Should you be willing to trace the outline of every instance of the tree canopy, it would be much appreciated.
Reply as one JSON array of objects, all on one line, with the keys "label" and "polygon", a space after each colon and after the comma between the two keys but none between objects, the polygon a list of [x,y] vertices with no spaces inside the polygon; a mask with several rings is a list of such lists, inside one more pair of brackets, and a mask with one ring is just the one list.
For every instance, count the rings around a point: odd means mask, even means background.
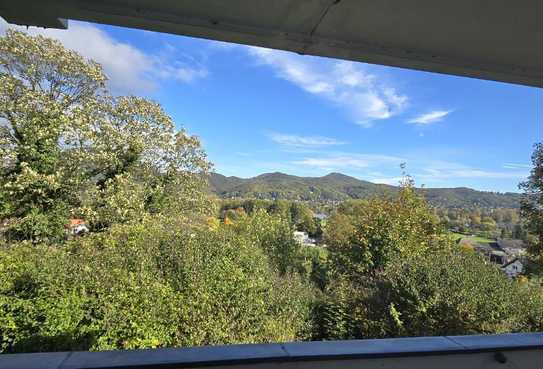
[{"label": "tree canopy", "polygon": [[[100,65],[66,49],[57,41],[40,36],[30,36],[19,31],[9,30],[0,40],[0,84],[4,87],[0,92],[0,151],[2,155],[0,193],[1,202],[0,215],[10,220],[10,237],[38,241],[57,241],[63,237],[63,226],[70,215],[85,216],[97,229],[111,225],[112,217],[129,218],[145,210],[158,211],[171,201],[165,197],[175,189],[177,200],[186,200],[185,208],[196,208],[195,200],[201,200],[202,177],[211,167],[197,137],[187,135],[184,130],[176,130],[175,124],[157,103],[134,96],[110,97],[106,88],[106,78]],[[116,194],[127,191],[119,197],[131,198],[130,204],[124,203]]]},{"label": "tree canopy", "polygon": [[526,227],[532,236],[530,239],[528,250],[538,272],[543,271],[543,143],[537,143],[534,147],[534,151],[532,155],[532,161],[533,167],[530,175],[526,181],[520,184],[520,188],[524,191],[521,207],[521,213],[526,222]]},{"label": "tree canopy", "polygon": [[382,270],[391,262],[396,259],[401,259],[416,254],[420,254],[429,250],[446,247],[446,240],[441,237],[442,232],[439,221],[433,214],[425,200],[414,192],[413,188],[409,183],[401,191],[398,196],[392,199],[381,199],[348,201],[341,204],[336,213],[332,215],[328,222],[325,237],[326,243],[329,247],[335,272],[350,278],[355,278]]}]

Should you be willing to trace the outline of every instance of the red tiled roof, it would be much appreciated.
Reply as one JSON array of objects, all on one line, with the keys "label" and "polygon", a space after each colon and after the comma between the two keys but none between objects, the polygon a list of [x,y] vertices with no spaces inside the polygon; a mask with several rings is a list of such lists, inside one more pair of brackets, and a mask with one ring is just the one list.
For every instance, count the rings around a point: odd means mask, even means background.
[{"label": "red tiled roof", "polygon": [[85,223],[86,222],[82,219],[70,219],[70,221],[68,225],[66,226],[70,227],[74,227],[80,225],[84,225]]}]

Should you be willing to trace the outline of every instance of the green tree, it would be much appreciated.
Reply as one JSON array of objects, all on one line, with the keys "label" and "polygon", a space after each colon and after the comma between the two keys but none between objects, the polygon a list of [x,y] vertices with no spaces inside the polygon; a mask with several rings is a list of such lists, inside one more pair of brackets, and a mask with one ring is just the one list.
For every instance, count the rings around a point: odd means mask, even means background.
[{"label": "green tree", "polygon": [[272,214],[274,214],[286,217],[289,212],[290,207],[288,202],[284,200],[276,200],[269,206],[268,211]]},{"label": "green tree", "polygon": [[238,234],[246,235],[267,254],[273,266],[281,275],[294,273],[303,270],[301,263],[300,244],[294,239],[293,234],[294,230],[289,220],[284,217],[276,215],[270,215],[265,210],[260,210],[251,216],[242,219],[232,225]]},{"label": "green tree", "polygon": [[298,230],[307,232],[310,235],[315,235],[317,231],[317,225],[312,211],[306,204],[298,202],[292,202],[290,206],[290,215],[293,223]]},{"label": "green tree", "polygon": [[[8,235],[14,239],[28,239],[34,242],[61,240],[64,236],[64,225],[71,214],[86,216],[96,228],[102,229],[112,224],[116,219],[125,220],[130,214],[141,215],[141,210],[155,212],[170,209],[193,211],[207,206],[204,193],[205,173],[211,168],[197,138],[175,129],[175,125],[158,104],[139,97],[110,97],[105,87],[106,78],[97,63],[86,60],[75,52],[66,49],[57,41],[8,29],[5,36],[0,38],[0,119],[0,152],[3,158],[0,168],[0,217],[9,220]],[[119,210],[125,207],[133,210],[119,216]]]},{"label": "green tree", "polygon": [[[521,203],[521,215],[525,221],[526,225],[526,230],[534,236],[532,240],[529,244],[528,251],[534,263],[543,268],[543,143],[536,143],[532,157],[532,161],[533,167],[527,181],[521,183],[518,187],[524,191]],[[521,236],[521,229],[519,227],[514,230],[514,235]]]},{"label": "green tree", "polygon": [[61,238],[69,207],[77,202],[77,195],[81,182],[80,173],[72,170],[72,162],[62,155],[71,147],[83,114],[84,106],[91,105],[97,95],[103,93],[105,78],[99,65],[85,60],[74,52],[66,50],[56,41],[39,36],[32,37],[20,32],[9,30],[0,40],[0,133],[0,153],[3,159],[0,165],[0,194],[1,204],[0,217],[17,219],[11,223],[12,236],[16,238],[27,238],[36,241]]},{"label": "green tree", "polygon": [[331,253],[331,258],[335,271],[340,274],[354,279],[375,273],[385,268],[391,261],[415,254],[423,253],[428,250],[447,246],[447,241],[443,238],[439,222],[423,198],[415,193],[412,185],[408,183],[394,199],[380,199],[349,201],[340,205],[337,212],[330,218],[326,228],[325,239]]},{"label": "green tree", "polygon": [[176,212],[183,211],[211,213],[212,209],[211,204],[204,190],[206,183],[206,174],[211,167],[197,137],[188,135],[184,130],[176,131],[174,122],[165,113],[159,104],[137,97],[103,98],[93,118],[99,123],[91,123],[82,126],[80,134],[84,137],[85,146],[80,149],[80,159],[86,178],[91,181],[87,196],[81,201],[80,212],[87,219],[95,229],[102,229],[118,221],[127,221],[141,218],[142,214],[164,211]]}]

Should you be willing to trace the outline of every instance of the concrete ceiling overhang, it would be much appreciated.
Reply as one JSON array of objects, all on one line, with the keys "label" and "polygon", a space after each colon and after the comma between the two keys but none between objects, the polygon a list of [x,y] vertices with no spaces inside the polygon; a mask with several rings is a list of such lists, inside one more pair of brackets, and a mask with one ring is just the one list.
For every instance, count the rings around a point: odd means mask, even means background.
[{"label": "concrete ceiling overhang", "polygon": [[0,0],[0,15],[9,23],[47,27],[67,27],[66,18],[123,26],[292,51],[303,54],[331,57],[393,66],[543,87],[543,0],[461,0],[447,1],[423,0],[176,0]]}]

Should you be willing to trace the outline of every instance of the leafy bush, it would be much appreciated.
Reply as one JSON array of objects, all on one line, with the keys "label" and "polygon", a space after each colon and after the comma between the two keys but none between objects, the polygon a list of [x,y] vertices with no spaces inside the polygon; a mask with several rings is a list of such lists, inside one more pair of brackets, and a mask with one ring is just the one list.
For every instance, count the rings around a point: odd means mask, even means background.
[{"label": "leafy bush", "polygon": [[44,242],[63,242],[66,237],[66,233],[65,226],[68,222],[69,218],[69,211],[67,206],[60,201],[46,211],[38,208],[30,209],[24,216],[17,218],[12,218],[4,234],[4,238],[8,241],[12,241],[31,240],[35,243]]},{"label": "leafy bush", "polygon": [[405,336],[427,336],[500,333],[522,331],[535,331],[541,328],[541,293],[535,294],[511,281],[496,266],[485,263],[479,256],[458,251],[440,251],[418,255],[395,261],[385,270],[372,277],[353,280],[338,279],[328,286],[327,293],[320,304],[316,332],[317,338],[339,339],[358,338],[379,338]]},{"label": "leafy bush", "polygon": [[38,246],[22,243],[4,249],[0,254],[0,332],[2,352],[121,349],[170,346],[187,346],[208,344],[266,342],[292,340],[307,331],[306,324],[311,292],[294,275],[283,279],[270,269],[266,255],[251,239],[224,228],[215,232],[203,226],[156,217],[140,223],[115,226],[109,231],[72,241],[65,248]]},{"label": "leafy bush", "polygon": [[249,238],[254,244],[258,245],[266,254],[269,258],[274,268],[280,272],[280,274],[285,274],[300,271],[302,267],[300,263],[301,250],[301,246],[293,237],[293,228],[290,220],[283,216],[277,215],[271,215],[263,210],[258,210],[253,216],[242,218],[237,222],[232,225],[232,229],[239,234]]},{"label": "leafy bush", "polygon": [[403,260],[398,260],[374,280],[373,293],[370,302],[370,314],[373,318],[372,336],[417,336],[501,333],[517,331],[522,328],[522,303],[525,297],[514,281],[509,280],[497,266],[485,262],[477,255],[455,251],[432,253],[425,255],[419,255]]},{"label": "leafy bush", "polygon": [[415,193],[412,187],[407,186],[393,199],[381,199],[350,201],[341,204],[337,212],[329,219],[326,229],[325,238],[331,252],[331,258],[336,274],[350,278],[356,278],[374,273],[386,268],[388,264],[397,259],[412,255],[419,254],[431,249],[444,248],[448,246],[447,241],[442,236],[442,230],[437,219],[424,199]]},{"label": "leafy bush", "polygon": [[523,295],[523,299],[519,305],[522,310],[522,331],[531,332],[543,332],[543,279],[540,277],[534,277],[529,280],[525,277],[517,280],[517,283],[521,285]]},{"label": "leafy bush", "polygon": [[534,330],[541,326],[541,288],[523,286],[508,279],[498,267],[486,263],[476,254],[452,248],[439,226],[439,223],[424,200],[415,194],[408,184],[396,198],[343,203],[328,223],[326,234],[332,265],[332,277],[318,303],[314,317],[314,339],[378,338],[402,336],[420,336],[510,332]]}]

